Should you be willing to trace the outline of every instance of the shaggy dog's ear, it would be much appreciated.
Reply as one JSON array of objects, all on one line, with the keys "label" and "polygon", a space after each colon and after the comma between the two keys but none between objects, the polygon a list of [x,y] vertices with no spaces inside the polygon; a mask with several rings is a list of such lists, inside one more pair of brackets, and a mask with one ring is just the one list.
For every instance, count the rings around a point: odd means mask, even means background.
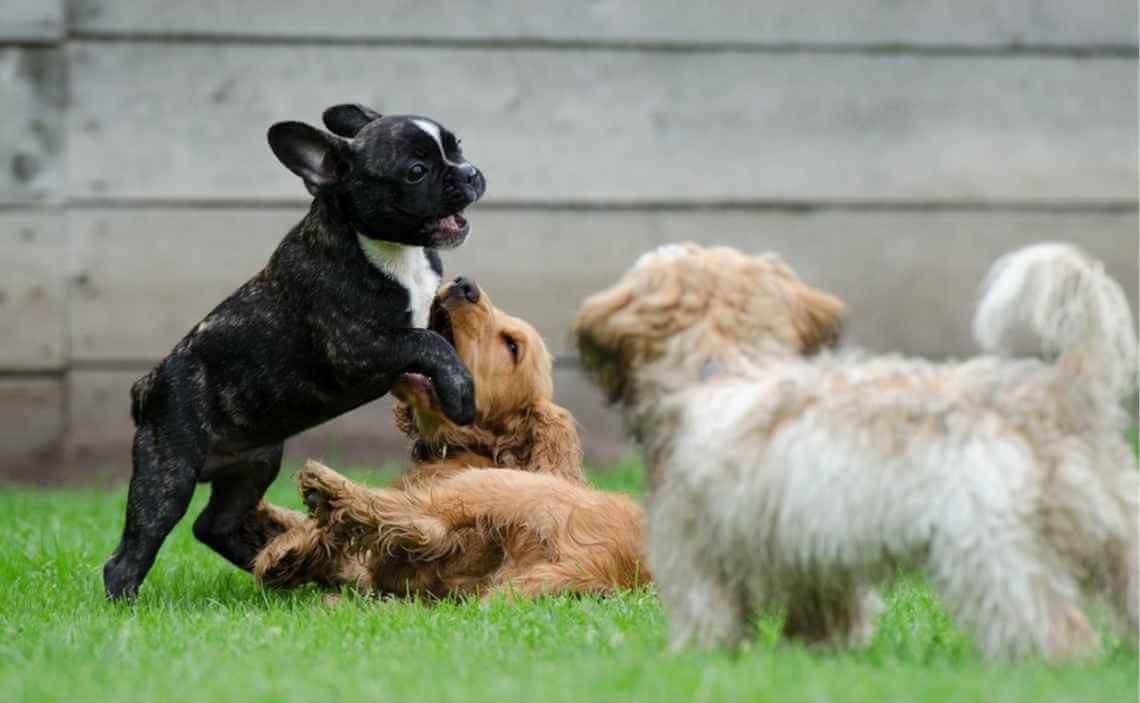
[{"label": "shaggy dog's ear", "polygon": [[801,352],[806,355],[814,354],[824,348],[834,347],[838,343],[842,329],[842,317],[846,310],[846,305],[835,296],[813,288],[802,283],[796,292],[797,309],[793,312],[793,322],[800,342]]},{"label": "shaggy dog's ear", "polygon": [[582,304],[572,329],[584,368],[590,373],[611,403],[619,401],[624,391],[626,374],[623,344],[623,338],[636,332],[636,320],[632,318],[621,320],[632,328],[623,330],[620,322],[614,323],[613,318],[632,305],[635,299],[634,291],[628,283],[624,281],[609,289],[593,295]]},{"label": "shaggy dog's ear", "polygon": [[527,421],[529,425],[530,449],[525,468],[536,473],[553,474],[574,482],[584,482],[581,466],[582,453],[574,417],[565,409],[551,402],[543,400],[538,402],[530,411]]}]

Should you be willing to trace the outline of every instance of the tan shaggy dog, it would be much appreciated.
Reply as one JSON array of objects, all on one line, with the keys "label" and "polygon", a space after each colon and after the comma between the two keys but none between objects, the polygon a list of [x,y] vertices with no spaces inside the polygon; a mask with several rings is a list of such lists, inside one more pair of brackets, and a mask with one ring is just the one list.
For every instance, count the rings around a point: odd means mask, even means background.
[{"label": "tan shaggy dog", "polygon": [[[392,388],[401,402],[395,409],[398,426],[415,442],[413,467],[386,489],[371,489],[352,482],[312,460],[297,478],[313,517],[288,516],[292,527],[268,544],[256,560],[254,574],[268,585],[291,586],[310,581],[330,586],[348,584],[385,594],[488,594],[498,591],[532,594],[559,592],[604,592],[648,582],[643,553],[642,510],[625,495],[594,490],[587,485],[581,471],[578,436],[570,413],[553,403],[552,363],[540,336],[528,323],[500,312],[474,284],[461,278],[439,292],[431,310],[430,326],[450,340],[476,380],[477,418],[471,427],[456,426],[444,417],[429,380],[411,374]],[[285,511],[265,506],[279,522]]]},{"label": "tan shaggy dog", "polygon": [[[776,255],[749,256],[732,249],[673,244],[646,255],[612,287],[585,300],[575,325],[583,360],[612,399],[622,405],[628,429],[645,449],[650,478],[648,530],[650,564],[670,619],[673,645],[734,643],[744,636],[754,608],[786,608],[785,634],[819,643],[857,643],[870,637],[877,600],[871,589],[905,568],[921,568],[956,618],[973,631],[988,655],[1015,656],[1034,652],[1059,657],[1095,652],[1100,642],[1081,609],[1081,595],[1104,595],[1134,635],[1137,623],[1137,471],[1124,435],[1127,419],[1120,400],[1136,386],[1136,338],[1124,293],[1099,264],[1069,245],[1041,245],[1009,254],[996,263],[983,289],[974,332],[989,355],[956,364],[831,352],[844,307],[839,300],[802,282]],[[1009,358],[1008,353],[1033,354],[1036,358]]]}]

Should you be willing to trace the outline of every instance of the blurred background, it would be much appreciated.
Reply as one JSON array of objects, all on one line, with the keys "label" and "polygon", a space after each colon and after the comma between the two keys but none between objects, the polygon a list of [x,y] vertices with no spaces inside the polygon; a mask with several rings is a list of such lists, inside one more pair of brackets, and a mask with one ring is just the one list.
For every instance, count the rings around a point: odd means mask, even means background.
[{"label": "blurred background", "polygon": [[[419,112],[436,118],[461,136],[466,154],[488,176],[487,198],[469,214],[474,234],[465,246],[444,256],[447,272],[475,277],[500,307],[536,323],[557,355],[556,393],[580,420],[588,458],[598,464],[626,453],[619,421],[580,373],[566,329],[581,298],[611,282],[645,249],[677,239],[730,244],[749,251],[777,250],[811,283],[839,294],[850,304],[847,343],[945,358],[973,353],[968,324],[977,285],[992,259],[1009,249],[1040,240],[1072,240],[1098,256],[1137,299],[1137,7],[1134,0],[829,0],[760,0],[625,2],[278,0],[0,0],[0,480],[42,483],[106,481],[129,473],[128,387],[212,307],[258,269],[308,205],[304,186],[275,161],[264,138],[272,121],[296,119],[316,124],[328,104],[359,101],[384,112]],[[405,455],[384,399],[290,441],[286,458],[377,463]]]}]

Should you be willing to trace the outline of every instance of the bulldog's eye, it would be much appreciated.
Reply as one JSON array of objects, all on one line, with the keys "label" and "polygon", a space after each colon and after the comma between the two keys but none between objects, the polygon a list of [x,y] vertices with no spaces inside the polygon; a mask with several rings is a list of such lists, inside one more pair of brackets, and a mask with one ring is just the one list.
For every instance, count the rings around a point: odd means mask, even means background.
[{"label": "bulldog's eye", "polygon": [[516,342],[509,334],[503,334],[502,338],[505,345],[512,357],[512,358],[516,364],[518,361],[519,350]]},{"label": "bulldog's eye", "polygon": [[410,183],[414,183],[422,180],[428,174],[428,169],[422,164],[417,163],[410,167],[406,175],[406,181]]}]

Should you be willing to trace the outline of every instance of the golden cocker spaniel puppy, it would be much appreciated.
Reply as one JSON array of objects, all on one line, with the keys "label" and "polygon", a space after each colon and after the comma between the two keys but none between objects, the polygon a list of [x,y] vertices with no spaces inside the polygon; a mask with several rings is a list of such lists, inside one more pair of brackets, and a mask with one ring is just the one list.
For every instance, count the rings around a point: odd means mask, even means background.
[{"label": "golden cocker spaniel puppy", "polygon": [[543,341],[530,324],[499,311],[473,282],[461,278],[440,290],[431,309],[430,326],[450,341],[476,380],[476,423],[464,428],[446,420],[430,382],[425,376],[410,373],[392,388],[400,402],[395,409],[398,427],[414,442],[412,468],[385,489],[361,487],[313,460],[297,477],[312,517],[297,519],[259,554],[253,572],[263,583],[283,587],[314,581],[331,587],[349,583],[365,590],[394,595],[433,595],[506,592],[529,595],[563,592],[608,592],[649,582],[643,551],[642,511],[627,495],[593,490],[582,477],[580,445],[572,416],[553,402],[552,363]]}]

